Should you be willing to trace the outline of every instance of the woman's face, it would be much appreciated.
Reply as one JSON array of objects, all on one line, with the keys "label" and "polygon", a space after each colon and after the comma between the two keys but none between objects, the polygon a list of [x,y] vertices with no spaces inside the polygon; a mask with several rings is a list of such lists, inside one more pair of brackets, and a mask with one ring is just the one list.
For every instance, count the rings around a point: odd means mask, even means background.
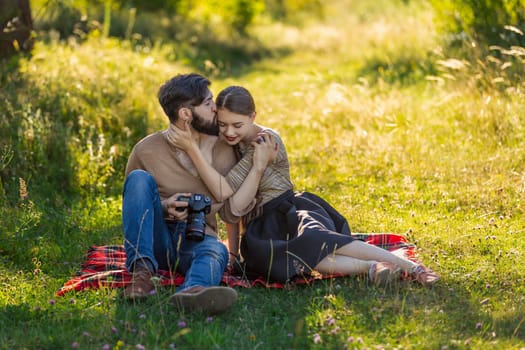
[{"label": "woman's face", "polygon": [[219,131],[229,145],[233,146],[242,141],[252,141],[245,138],[252,137],[252,130],[255,114],[250,116],[234,113],[224,108],[220,108],[217,112],[217,122],[219,127]]}]

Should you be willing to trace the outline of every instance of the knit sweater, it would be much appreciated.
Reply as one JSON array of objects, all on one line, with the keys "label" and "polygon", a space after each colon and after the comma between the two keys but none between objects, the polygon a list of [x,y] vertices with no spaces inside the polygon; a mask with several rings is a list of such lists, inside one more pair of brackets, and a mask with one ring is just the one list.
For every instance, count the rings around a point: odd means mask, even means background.
[{"label": "knit sweater", "polygon": [[[277,157],[273,163],[269,164],[260,180],[255,200],[251,204],[251,205],[243,210],[233,209],[234,214],[238,216],[248,216],[245,218],[249,221],[260,214],[260,208],[271,200],[277,197],[288,190],[293,190],[294,186],[290,178],[290,166],[285,146],[279,134],[274,130],[267,128],[263,128],[264,131],[272,135],[278,145],[278,152]],[[238,155],[242,158],[228,174],[226,179],[234,191],[238,190],[249,173],[252,166],[254,153],[254,147],[250,145],[246,149],[242,150],[237,146]]]}]

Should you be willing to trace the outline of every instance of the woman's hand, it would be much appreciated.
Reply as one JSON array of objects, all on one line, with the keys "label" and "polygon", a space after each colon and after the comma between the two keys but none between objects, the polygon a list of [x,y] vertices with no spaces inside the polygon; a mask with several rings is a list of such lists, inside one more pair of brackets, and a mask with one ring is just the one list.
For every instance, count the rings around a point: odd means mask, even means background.
[{"label": "woman's hand", "polygon": [[188,216],[188,212],[187,208],[189,202],[182,200],[177,199],[181,196],[185,196],[187,197],[191,196],[191,193],[177,193],[166,199],[161,202],[162,207],[166,220],[175,222],[176,221],[185,221]]},{"label": "woman's hand", "polygon": [[264,171],[268,165],[272,162],[277,158],[278,150],[278,145],[275,141],[274,137],[270,134],[265,132],[260,132],[256,140],[251,143],[255,149],[253,160],[253,166],[260,171]]},{"label": "woman's hand", "polygon": [[193,147],[198,148],[198,145],[195,139],[193,138],[190,126],[190,122],[186,120],[185,125],[185,129],[183,130],[176,127],[172,127],[173,133],[171,134],[172,138],[171,139],[174,145],[179,148],[186,152],[187,152]]}]

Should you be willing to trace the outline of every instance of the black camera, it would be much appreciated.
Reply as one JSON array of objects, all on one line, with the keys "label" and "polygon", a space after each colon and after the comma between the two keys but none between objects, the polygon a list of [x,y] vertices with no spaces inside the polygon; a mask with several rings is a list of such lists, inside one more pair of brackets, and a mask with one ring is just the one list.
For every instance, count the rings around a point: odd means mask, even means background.
[{"label": "black camera", "polygon": [[[177,228],[181,233],[185,233],[186,239],[194,241],[200,241],[204,240],[205,236],[206,221],[205,218],[206,214],[210,213],[211,207],[211,199],[207,196],[200,194],[193,194],[190,196],[180,196],[176,199],[179,201],[183,201],[188,203],[188,217],[186,222],[179,222]],[[183,207],[179,207],[175,210],[182,211],[186,209]]]}]

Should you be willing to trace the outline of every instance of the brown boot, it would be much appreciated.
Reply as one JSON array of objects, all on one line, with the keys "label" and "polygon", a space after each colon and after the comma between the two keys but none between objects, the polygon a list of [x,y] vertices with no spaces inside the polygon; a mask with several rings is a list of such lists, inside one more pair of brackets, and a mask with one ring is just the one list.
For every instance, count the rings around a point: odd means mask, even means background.
[{"label": "brown boot", "polygon": [[205,287],[201,286],[195,286],[180,292],[178,292],[171,296],[170,301],[176,308],[189,312],[202,312],[208,314],[217,314],[225,311],[231,307],[235,302],[237,298],[237,293],[233,288],[220,286]]},{"label": "brown boot", "polygon": [[124,291],[124,297],[130,300],[141,299],[154,294],[155,288],[154,284],[151,280],[152,274],[147,268],[143,267],[137,267],[132,275],[131,284],[126,287]]}]

